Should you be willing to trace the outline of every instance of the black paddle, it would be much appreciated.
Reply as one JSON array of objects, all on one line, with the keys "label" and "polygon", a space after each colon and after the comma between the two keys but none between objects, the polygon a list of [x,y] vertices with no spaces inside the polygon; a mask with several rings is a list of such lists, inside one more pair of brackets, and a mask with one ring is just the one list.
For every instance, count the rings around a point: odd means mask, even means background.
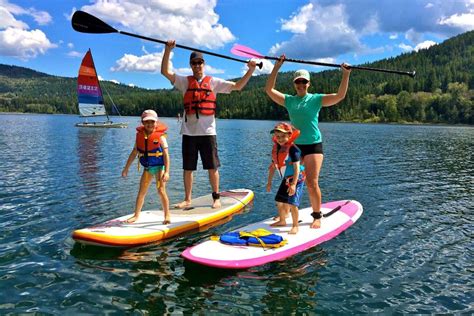
[{"label": "black paddle", "polygon": [[[264,59],[273,60],[279,60],[279,57],[270,56],[266,56],[250,48],[243,45],[238,44],[234,44],[233,49],[232,47],[231,52],[235,55],[243,57]],[[415,71],[403,71],[375,68],[359,66],[349,66],[350,69],[356,69],[360,70],[380,72],[397,74],[410,76],[410,77],[414,78],[416,73]],[[289,58],[285,58],[285,61],[290,62],[297,63],[314,65],[332,67],[336,67],[338,68],[342,66],[339,64],[330,63],[313,61],[302,60]]]},{"label": "black paddle", "polygon": [[[96,34],[113,33],[117,33],[150,41],[164,44],[168,43],[165,41],[156,39],[135,34],[123,31],[118,30],[112,27],[106,23],[94,16],[90,14],[83,11],[77,11],[73,14],[71,22],[73,29],[79,32],[86,33]],[[210,55],[244,63],[247,65],[248,61],[224,55],[190,47],[182,45],[176,44],[176,48],[177,47],[188,50],[195,51]],[[263,61],[256,65],[261,69],[263,65]]]}]

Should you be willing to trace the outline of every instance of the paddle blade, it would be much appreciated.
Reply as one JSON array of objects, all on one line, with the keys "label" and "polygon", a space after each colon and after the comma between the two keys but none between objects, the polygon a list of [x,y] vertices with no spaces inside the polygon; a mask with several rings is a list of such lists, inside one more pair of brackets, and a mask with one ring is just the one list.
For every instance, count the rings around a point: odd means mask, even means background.
[{"label": "paddle blade", "polygon": [[102,33],[114,33],[118,31],[101,20],[90,14],[83,11],[77,11],[73,14],[71,22],[73,29],[79,32],[86,33],[93,33],[97,34]]},{"label": "paddle blade", "polygon": [[250,48],[239,44],[234,44],[234,45],[231,50],[231,53],[238,56],[250,58],[264,58],[265,56]]}]

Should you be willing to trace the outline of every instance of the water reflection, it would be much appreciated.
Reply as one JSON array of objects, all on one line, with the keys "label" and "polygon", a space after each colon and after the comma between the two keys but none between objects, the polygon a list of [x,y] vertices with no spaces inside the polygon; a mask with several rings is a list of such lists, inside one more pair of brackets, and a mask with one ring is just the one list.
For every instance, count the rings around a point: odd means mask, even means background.
[{"label": "water reflection", "polygon": [[[117,313],[144,314],[264,314],[443,313],[448,314],[465,313],[472,310],[472,251],[474,244],[472,220],[474,177],[474,129],[466,127],[341,124],[321,124],[325,140],[325,164],[320,175],[324,201],[352,198],[361,202],[365,211],[359,221],[334,239],[286,260],[242,271],[215,270],[187,263],[179,256],[183,250],[208,238],[272,216],[275,212],[273,195],[264,192],[268,159],[264,156],[271,148],[268,132],[275,122],[218,120],[222,188],[248,187],[256,192],[253,209],[205,231],[186,234],[162,243],[126,250],[80,248],[69,238],[72,230],[130,213],[138,185],[139,173],[133,173],[128,180],[120,180],[120,171],[134,142],[134,128],[110,131],[81,131],[74,126],[76,116],[0,115],[0,271],[1,276],[0,314],[23,314],[29,311],[41,314],[110,314]],[[169,140],[172,147],[172,177],[169,196],[177,201],[182,197],[180,138],[177,128],[170,128]],[[195,197],[209,192],[207,174],[199,169],[195,182]],[[22,163],[30,148],[36,148],[30,164]],[[22,137],[22,129],[35,130],[34,137]],[[153,201],[147,208],[156,206],[156,197],[149,195]],[[129,118],[130,126],[136,125],[137,118]],[[303,196],[303,207],[309,206],[307,197]],[[173,118],[169,126],[177,126]]]}]

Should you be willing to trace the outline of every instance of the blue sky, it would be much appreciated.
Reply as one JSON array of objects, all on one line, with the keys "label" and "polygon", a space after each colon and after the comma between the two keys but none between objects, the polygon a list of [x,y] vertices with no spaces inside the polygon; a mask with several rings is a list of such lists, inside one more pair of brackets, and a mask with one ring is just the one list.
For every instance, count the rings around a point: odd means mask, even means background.
[{"label": "blue sky", "polygon": [[[284,52],[289,58],[356,64],[372,61],[431,46],[457,34],[474,29],[474,0],[452,0],[448,1],[420,0],[262,0],[258,1],[242,0],[172,0],[151,0],[77,1],[49,0],[40,1],[0,0],[0,63],[22,66],[55,75],[72,77],[76,76],[82,56],[90,47],[100,78],[151,89],[172,87],[160,73],[160,68],[163,45],[145,41],[117,34],[87,34],[75,32],[72,28],[70,19],[74,10],[82,10],[93,14],[117,29],[162,40],[176,39],[177,43],[231,56],[230,50],[235,42],[249,47],[263,54],[278,56]],[[208,56],[206,72],[225,79],[240,77],[245,70],[245,64]],[[186,75],[190,73],[188,60],[190,51],[175,48],[172,58],[172,66],[175,72]],[[288,71],[303,67],[301,65],[286,63],[281,70]],[[259,73],[268,73],[273,66],[267,61]],[[309,71],[318,71],[323,68],[309,66]]]}]

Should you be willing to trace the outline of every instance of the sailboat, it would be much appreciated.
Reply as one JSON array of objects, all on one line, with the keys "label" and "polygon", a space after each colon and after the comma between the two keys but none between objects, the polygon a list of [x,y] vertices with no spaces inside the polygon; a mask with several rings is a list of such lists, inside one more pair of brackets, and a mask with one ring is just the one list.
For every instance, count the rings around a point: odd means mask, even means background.
[{"label": "sailboat", "polygon": [[[76,126],[79,127],[125,128],[129,125],[126,123],[115,123],[110,120],[105,108],[102,92],[90,49],[89,49],[83,59],[79,69],[77,90],[78,100],[78,104],[80,116],[86,118],[85,122],[77,123]],[[97,117],[100,116],[107,116],[107,121],[96,121],[88,122],[87,118],[93,117]],[[109,94],[107,92],[112,103],[114,109],[118,114],[118,110]]]}]

